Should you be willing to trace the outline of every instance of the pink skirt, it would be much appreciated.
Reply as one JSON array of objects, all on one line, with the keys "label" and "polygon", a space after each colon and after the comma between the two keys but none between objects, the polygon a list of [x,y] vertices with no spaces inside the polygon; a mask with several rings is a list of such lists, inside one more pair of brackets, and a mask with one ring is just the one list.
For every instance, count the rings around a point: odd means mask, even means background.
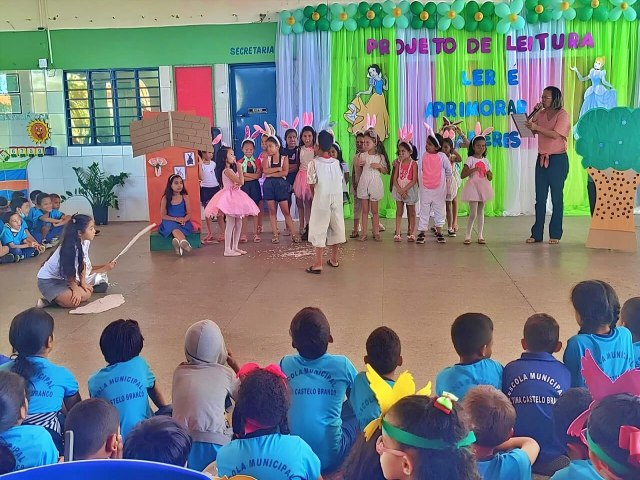
[{"label": "pink skirt", "polygon": [[462,189],[461,195],[460,197],[462,202],[487,202],[494,198],[494,192],[490,181],[485,177],[481,177],[478,175],[472,175],[467,181]]},{"label": "pink skirt", "polygon": [[259,209],[251,198],[239,188],[224,188],[213,196],[205,208],[205,215],[208,217],[216,216],[221,212],[226,215],[243,217],[248,216],[255,216],[259,214]]},{"label": "pink skirt", "polygon": [[293,190],[296,198],[304,201],[309,200],[313,198],[311,190],[309,185],[307,182],[307,170],[300,168],[295,178],[293,185]]}]

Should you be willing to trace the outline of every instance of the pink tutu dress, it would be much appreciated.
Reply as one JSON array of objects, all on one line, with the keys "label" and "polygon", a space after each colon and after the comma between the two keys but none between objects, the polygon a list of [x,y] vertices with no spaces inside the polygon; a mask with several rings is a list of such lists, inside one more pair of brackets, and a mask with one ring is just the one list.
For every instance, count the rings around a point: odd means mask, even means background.
[{"label": "pink tutu dress", "polygon": [[468,178],[461,192],[461,201],[466,202],[486,202],[494,198],[494,192],[491,183],[486,177],[486,172],[491,170],[490,164],[486,158],[478,158],[471,156],[466,159],[465,165],[471,168],[475,168],[479,164],[483,164],[485,173],[482,173],[482,166],[480,171],[473,172]]},{"label": "pink tutu dress", "polygon": [[223,172],[222,179],[223,189],[214,195],[205,208],[205,215],[208,217],[216,216],[221,212],[226,215],[243,217],[248,216],[255,216],[259,214],[259,209],[253,200]]},{"label": "pink tutu dress", "polygon": [[301,147],[300,152],[300,166],[293,185],[293,190],[296,198],[304,201],[313,199],[310,187],[307,181],[307,170],[308,164],[316,157],[313,148]]}]

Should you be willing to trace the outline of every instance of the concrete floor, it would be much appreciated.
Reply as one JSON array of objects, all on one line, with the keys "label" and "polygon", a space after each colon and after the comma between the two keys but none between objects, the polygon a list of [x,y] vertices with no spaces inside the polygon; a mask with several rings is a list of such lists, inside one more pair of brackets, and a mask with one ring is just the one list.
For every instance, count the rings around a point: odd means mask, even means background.
[{"label": "concrete floor", "polygon": [[[312,252],[310,245],[290,245],[286,236],[280,245],[271,245],[265,232],[262,244],[245,244],[250,255],[240,258],[223,258],[223,245],[206,246],[181,259],[170,252],[149,252],[146,238],[137,243],[110,275],[112,293],[123,293],[127,303],[114,310],[93,316],[72,316],[59,309],[49,309],[56,321],[53,360],[70,368],[80,383],[83,396],[87,395],[86,382],[90,374],[105,365],[97,341],[106,324],[121,317],[139,320],[145,339],[143,354],[155,372],[161,387],[169,397],[173,368],[183,360],[183,336],[189,324],[208,317],[220,324],[228,344],[240,362],[256,361],[262,364],[274,362],[292,351],[288,331],[290,320],[300,308],[310,305],[322,307],[330,321],[335,342],[329,352],[348,355],[358,368],[362,368],[366,337],[377,326],[388,325],[397,331],[402,341],[404,365],[421,385],[432,379],[441,368],[457,361],[449,334],[450,324],[458,314],[476,310],[487,314],[495,321],[494,358],[505,363],[520,355],[520,340],[525,319],[534,312],[547,312],[559,320],[563,342],[577,331],[569,296],[571,287],[580,280],[596,278],[611,282],[622,300],[640,293],[640,257],[634,254],[586,249],[585,244],[589,218],[565,218],[565,239],[559,246],[525,244],[532,218],[487,218],[485,233],[488,244],[463,246],[461,236],[439,246],[431,236],[425,245],[392,242],[393,220],[385,220],[384,243],[350,241],[343,249],[340,269],[326,269],[320,276],[306,274],[303,269],[310,265]],[[41,260],[0,267],[1,314],[0,319],[0,352],[9,354],[8,329],[14,314],[35,304],[38,294],[35,279]],[[90,250],[93,263],[102,263],[113,257],[144,224],[140,223],[114,223],[103,228]]]}]

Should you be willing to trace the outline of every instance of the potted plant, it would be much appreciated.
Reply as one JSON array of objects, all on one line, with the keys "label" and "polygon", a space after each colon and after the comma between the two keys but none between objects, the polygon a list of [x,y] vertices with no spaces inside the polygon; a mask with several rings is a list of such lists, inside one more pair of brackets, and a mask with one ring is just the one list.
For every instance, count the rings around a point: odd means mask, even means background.
[{"label": "potted plant", "polygon": [[124,186],[126,180],[130,174],[122,172],[117,175],[108,175],[100,169],[99,165],[94,162],[88,168],[78,167],[72,167],[77,177],[80,187],[73,192],[67,191],[65,196],[60,197],[63,201],[74,196],[82,196],[86,198],[92,206],[94,221],[96,225],[104,225],[108,224],[108,207],[118,209],[118,197],[113,191],[116,186]]}]

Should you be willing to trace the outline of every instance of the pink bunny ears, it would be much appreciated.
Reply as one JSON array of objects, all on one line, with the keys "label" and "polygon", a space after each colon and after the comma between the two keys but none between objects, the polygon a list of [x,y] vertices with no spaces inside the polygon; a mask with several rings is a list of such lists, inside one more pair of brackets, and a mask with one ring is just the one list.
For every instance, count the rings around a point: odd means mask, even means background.
[{"label": "pink bunny ears", "polygon": [[242,143],[249,142],[253,143],[255,146],[255,138],[256,138],[260,135],[260,131],[256,130],[255,130],[252,135],[250,127],[248,125],[246,126],[245,127],[245,135]]},{"label": "pink bunny ears", "polygon": [[299,117],[295,117],[295,118],[291,124],[283,120],[280,121],[281,126],[286,129],[288,130],[290,129],[297,130],[297,127],[299,123]]},{"label": "pink bunny ears", "polygon": [[312,127],[314,117],[313,112],[304,112],[302,118],[302,123],[303,127],[307,126]]},{"label": "pink bunny ears", "polygon": [[[272,125],[268,124],[265,120],[264,125],[264,127],[258,125],[254,125],[254,128],[257,133],[269,137],[275,137],[276,133],[275,129]],[[246,133],[246,128],[245,130],[245,135]]]},{"label": "pink bunny ears", "polygon": [[447,117],[443,117],[444,124],[442,128],[442,134],[443,138],[449,138],[453,140],[456,135],[456,127],[462,123],[462,120],[455,122],[451,122]]},{"label": "pink bunny ears", "polygon": [[221,142],[222,136],[222,135],[220,132],[212,141],[212,145],[214,146]]},{"label": "pink bunny ears", "polygon": [[494,129],[493,127],[489,127],[483,130],[482,129],[480,123],[481,122],[476,122],[475,128],[474,129],[475,137],[485,137],[491,133]]},{"label": "pink bunny ears", "polygon": [[432,137],[433,141],[434,140],[437,147],[440,148],[442,147],[432,127],[426,122],[422,122],[425,127],[427,134],[428,137]]},{"label": "pink bunny ears", "polygon": [[406,126],[406,125],[399,129],[398,136],[398,141],[400,142],[404,142],[412,145],[413,135],[413,125]]},{"label": "pink bunny ears", "polygon": [[365,120],[365,128],[366,130],[370,129],[374,129],[377,123],[377,117],[374,113],[374,115],[367,114]]}]

